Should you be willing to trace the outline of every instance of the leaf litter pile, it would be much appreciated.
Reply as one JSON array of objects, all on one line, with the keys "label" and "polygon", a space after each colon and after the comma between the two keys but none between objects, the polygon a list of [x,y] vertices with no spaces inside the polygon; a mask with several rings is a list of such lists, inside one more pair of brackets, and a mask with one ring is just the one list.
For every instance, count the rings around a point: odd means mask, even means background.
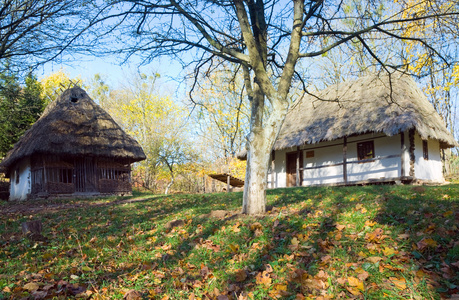
[{"label": "leaf litter pile", "polygon": [[[65,200],[50,202],[46,200],[0,204],[0,299],[240,299],[459,299],[459,184],[439,187],[383,186],[278,189],[268,191],[269,210],[264,216],[251,217],[238,214],[242,193],[168,196],[137,195],[136,201],[123,201],[119,199]],[[21,223],[33,220],[42,221],[42,238],[36,239],[22,235]]]}]

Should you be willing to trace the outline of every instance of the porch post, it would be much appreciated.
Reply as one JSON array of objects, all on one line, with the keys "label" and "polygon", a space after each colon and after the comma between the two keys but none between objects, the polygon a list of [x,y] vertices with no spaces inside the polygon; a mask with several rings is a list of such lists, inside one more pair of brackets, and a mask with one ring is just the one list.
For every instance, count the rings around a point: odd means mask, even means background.
[{"label": "porch post", "polygon": [[414,154],[415,148],[415,133],[414,129],[410,129],[409,132],[409,140],[410,146],[409,150],[410,162],[410,167],[409,176],[413,177],[414,180],[415,174],[415,166],[414,168],[415,162],[415,152]]},{"label": "porch post", "polygon": [[227,193],[231,192],[230,191],[230,176],[231,175],[227,174]]},{"label": "porch post", "polygon": [[300,155],[300,148],[301,147],[297,146],[297,150],[296,165],[296,186],[300,186]]},{"label": "porch post", "polygon": [[405,141],[404,132],[401,132],[401,166],[401,173],[400,177],[403,178],[405,175],[405,156],[404,158],[405,150]]},{"label": "porch post", "polygon": [[46,164],[46,160],[44,155],[41,155],[42,160],[43,164],[44,180],[43,184],[44,190],[44,192],[48,193],[49,192],[48,189],[48,182],[47,173]]},{"label": "porch post", "polygon": [[343,142],[343,179],[345,184],[347,184],[348,180],[347,171],[347,137],[344,137]]}]

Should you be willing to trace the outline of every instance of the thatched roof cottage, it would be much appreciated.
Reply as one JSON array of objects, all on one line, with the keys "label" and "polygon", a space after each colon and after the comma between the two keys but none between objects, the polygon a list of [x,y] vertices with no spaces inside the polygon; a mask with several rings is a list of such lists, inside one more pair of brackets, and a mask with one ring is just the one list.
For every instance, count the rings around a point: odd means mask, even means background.
[{"label": "thatched roof cottage", "polygon": [[439,115],[411,77],[398,74],[379,74],[331,86],[314,95],[308,95],[294,103],[287,115],[272,154],[271,172],[268,176],[268,187],[355,184],[377,182],[411,182],[415,180],[438,182],[444,181],[442,169],[441,154],[442,149],[457,146],[457,142],[447,129]]},{"label": "thatched roof cottage", "polygon": [[40,118],[20,139],[8,153],[0,164],[0,168],[10,179],[10,199],[20,199],[55,196],[61,196],[113,194],[127,194],[131,192],[131,163],[145,159],[145,155],[139,143],[123,131],[118,124],[79,87],[74,87],[65,91],[53,102],[49,104]]}]

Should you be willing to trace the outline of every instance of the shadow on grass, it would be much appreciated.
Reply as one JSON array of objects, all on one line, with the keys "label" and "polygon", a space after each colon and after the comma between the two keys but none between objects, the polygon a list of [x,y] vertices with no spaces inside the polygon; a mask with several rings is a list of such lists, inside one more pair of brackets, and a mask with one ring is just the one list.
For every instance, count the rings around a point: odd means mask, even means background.
[{"label": "shadow on grass", "polygon": [[[267,190],[271,212],[261,217],[234,216],[226,219],[210,218],[204,215],[214,210],[238,210],[242,201],[242,193],[166,196],[156,196],[134,201],[139,195],[126,199],[115,199],[95,205],[77,206],[58,212],[43,210],[33,218],[42,218],[49,243],[37,244],[19,237],[0,242],[0,260],[7,262],[0,270],[6,277],[0,277],[0,291],[7,287],[13,292],[2,294],[6,297],[27,296],[21,285],[34,280],[31,274],[43,274],[37,280],[43,285],[53,285],[48,290],[48,296],[59,296],[59,283],[62,279],[71,284],[77,284],[109,298],[120,298],[127,288],[140,289],[145,297],[161,298],[164,293],[175,299],[187,299],[192,296],[214,298],[220,293],[233,298],[251,292],[256,299],[280,298],[295,299],[297,294],[317,296],[331,295],[335,298],[364,297],[372,299],[391,298],[405,298],[413,295],[420,298],[443,297],[457,293],[459,247],[457,186],[443,187],[416,187],[367,186],[335,188],[298,188]],[[2,233],[17,230],[18,223],[30,217],[18,215],[2,219]],[[365,281],[365,289],[354,293],[346,279],[364,274],[363,270],[370,275]],[[166,226],[171,220],[181,220],[177,227],[170,228]]]},{"label": "shadow on grass", "polygon": [[[309,270],[318,268],[326,256],[343,250],[348,258],[355,258],[348,262],[348,266],[382,274],[369,286],[381,292],[372,293],[369,297],[397,298],[401,296],[412,297],[413,294],[420,298],[430,298],[431,294],[447,298],[459,293],[459,230],[459,216],[458,185],[436,187],[406,186],[397,187],[373,185],[375,186],[333,188],[298,188],[269,191],[277,199],[272,202],[274,206],[294,205],[310,198],[309,210],[313,211],[319,209],[323,215],[315,220],[320,224],[313,237],[319,250],[317,254],[320,259],[309,266]],[[403,290],[406,287],[412,291],[394,293],[389,287],[396,285]],[[342,224],[352,224],[351,228],[337,229]],[[344,267],[339,262],[335,267]],[[335,254],[335,258],[342,259]]]}]

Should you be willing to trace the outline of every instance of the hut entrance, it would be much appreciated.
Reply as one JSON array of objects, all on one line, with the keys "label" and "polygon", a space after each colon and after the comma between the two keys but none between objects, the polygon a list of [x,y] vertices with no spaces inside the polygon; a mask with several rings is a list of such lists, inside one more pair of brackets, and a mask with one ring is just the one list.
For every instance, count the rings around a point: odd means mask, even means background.
[{"label": "hut entrance", "polygon": [[[292,152],[288,153],[286,158],[287,162],[287,166],[286,170],[287,174],[287,186],[290,187],[297,186],[301,186],[302,184],[301,183],[303,178],[301,170],[303,165],[303,156],[301,152],[297,151],[296,152]],[[299,177],[297,181],[297,178],[297,174],[299,174]]]},{"label": "hut entrance", "polygon": [[75,159],[75,189],[77,193],[94,193],[98,192],[97,175],[97,170],[94,158],[90,157],[86,157],[84,158],[79,158]]}]

